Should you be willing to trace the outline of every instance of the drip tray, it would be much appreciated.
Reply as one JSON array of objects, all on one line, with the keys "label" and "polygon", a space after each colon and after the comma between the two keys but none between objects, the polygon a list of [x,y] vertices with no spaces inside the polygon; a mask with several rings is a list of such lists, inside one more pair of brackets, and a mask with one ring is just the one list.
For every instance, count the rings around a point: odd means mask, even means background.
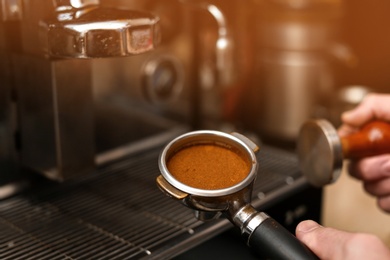
[{"label": "drip tray", "polygon": [[[158,259],[171,258],[226,230],[232,226],[226,219],[203,223],[195,219],[192,211],[179,203],[163,195],[156,186],[155,180],[159,173],[157,162],[162,147],[156,147],[100,167],[94,176],[58,184],[52,183],[41,185],[34,190],[0,201],[0,259],[136,259],[149,258]],[[259,209],[282,199],[292,192],[306,185],[298,171],[296,158],[293,154],[286,151],[264,146],[258,155],[260,164],[259,171],[253,194],[253,205]]]}]

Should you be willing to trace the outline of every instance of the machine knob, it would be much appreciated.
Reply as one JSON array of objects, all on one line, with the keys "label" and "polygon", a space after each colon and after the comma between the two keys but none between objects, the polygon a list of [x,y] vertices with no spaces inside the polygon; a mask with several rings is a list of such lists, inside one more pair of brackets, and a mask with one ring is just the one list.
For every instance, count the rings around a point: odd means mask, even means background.
[{"label": "machine knob", "polygon": [[180,62],[175,56],[167,54],[162,55],[157,55],[152,58],[145,63],[142,75],[142,89],[143,93],[147,100],[153,103],[162,102],[167,102],[178,98],[181,93],[183,89],[184,81],[184,72],[182,66]]},{"label": "machine knob", "polygon": [[127,56],[141,53],[152,50],[158,45],[160,38],[159,18],[148,13],[130,10],[125,10],[110,8],[103,8],[98,5],[96,0],[82,1],[68,1],[56,0],[56,17],[52,19],[42,21],[40,24],[41,35],[44,46],[45,53],[50,56],[55,57],[86,58],[112,57]]}]

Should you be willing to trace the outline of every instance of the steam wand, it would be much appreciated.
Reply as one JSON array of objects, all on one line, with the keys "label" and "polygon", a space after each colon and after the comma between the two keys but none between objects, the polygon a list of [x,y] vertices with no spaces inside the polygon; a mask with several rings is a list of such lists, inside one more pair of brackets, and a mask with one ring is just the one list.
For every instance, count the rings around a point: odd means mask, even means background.
[{"label": "steam wand", "polygon": [[207,11],[213,17],[217,24],[218,28],[218,38],[216,42],[215,48],[216,58],[216,66],[218,73],[218,77],[220,85],[228,85],[232,80],[232,75],[234,75],[233,66],[233,41],[230,34],[228,27],[227,19],[225,15],[220,8],[215,5],[205,2],[201,2],[186,0],[181,0],[180,2],[196,8],[199,8]]}]

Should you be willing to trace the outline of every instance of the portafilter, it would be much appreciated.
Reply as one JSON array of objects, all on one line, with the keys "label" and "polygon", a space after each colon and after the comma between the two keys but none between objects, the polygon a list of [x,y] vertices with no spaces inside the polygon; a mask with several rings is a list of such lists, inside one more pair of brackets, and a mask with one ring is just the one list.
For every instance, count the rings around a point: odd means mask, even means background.
[{"label": "portafilter", "polygon": [[326,119],[313,119],[305,122],[301,127],[297,141],[297,148],[299,167],[302,173],[313,186],[321,187],[334,182],[338,179],[341,173],[344,159],[357,159],[386,153],[390,153],[390,124],[382,121],[373,121],[366,124],[356,132],[340,138],[336,128]]},{"label": "portafilter", "polygon": [[[262,257],[268,259],[318,259],[310,250],[280,224],[265,213],[259,212],[251,206],[251,195],[258,168],[258,164],[255,154],[260,148],[245,136],[238,133],[227,133],[209,130],[201,130],[187,133],[176,138],[166,145],[159,157],[159,167],[161,175],[157,177],[157,183],[162,192],[168,196],[179,201],[186,206],[195,210],[195,216],[202,221],[215,219],[223,215],[239,228],[243,237],[251,248]],[[183,169],[191,180],[201,179],[205,177],[210,177],[211,173],[216,171],[216,167],[207,164],[206,161],[222,165],[222,169],[219,173],[221,177],[214,177],[210,182],[226,177],[226,172],[236,167],[228,164],[229,159],[224,158],[221,160],[213,149],[224,149],[233,153],[243,160],[247,166],[247,172],[243,179],[228,185],[215,188],[199,187],[191,183],[182,180],[174,174],[170,165],[170,160],[184,150],[207,145],[212,150],[199,153],[201,158],[192,157],[191,153],[187,153],[187,158],[179,161],[189,166],[184,165]],[[207,176],[203,176],[195,170],[199,166],[204,168]],[[201,184],[208,184],[203,179]],[[197,164],[192,168],[189,164]]]}]

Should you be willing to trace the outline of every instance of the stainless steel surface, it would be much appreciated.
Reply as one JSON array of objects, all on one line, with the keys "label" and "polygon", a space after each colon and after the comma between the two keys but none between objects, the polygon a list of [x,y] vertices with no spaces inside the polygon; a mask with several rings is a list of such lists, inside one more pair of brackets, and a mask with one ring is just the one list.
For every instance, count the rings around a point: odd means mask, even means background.
[{"label": "stainless steel surface", "polygon": [[[230,228],[230,223],[225,219],[216,220],[215,222],[203,223],[194,218],[193,211],[162,195],[155,185],[155,178],[158,174],[157,158],[162,148],[161,144],[148,150],[141,150],[121,160],[100,166],[95,175],[60,184],[42,182],[31,191],[0,201],[0,241],[3,246],[0,251],[0,259],[30,258],[35,259],[86,259],[90,258],[109,259],[169,259]],[[252,198],[259,209],[276,202],[307,187],[297,169],[297,160],[294,154],[276,148],[264,146],[257,159],[262,162],[259,171],[261,177],[256,180]],[[283,191],[283,196],[277,195],[279,191]],[[292,179],[287,183],[286,178]]]},{"label": "stainless steel surface", "polygon": [[30,1],[25,0],[23,4],[23,17],[21,24],[24,52],[59,57],[90,58],[127,56],[149,51],[155,48],[160,40],[159,18],[148,13],[136,11],[102,7],[99,1],[50,1],[46,0],[41,5],[37,5]]},{"label": "stainless steel surface", "polygon": [[188,0],[181,0],[181,2],[194,8],[197,8],[205,10],[213,17],[217,24],[217,39],[215,45],[215,51],[217,76],[218,80],[217,80],[216,84],[226,86],[233,83],[235,76],[234,57],[233,53],[234,43],[232,36],[231,29],[229,22],[226,16],[220,7],[211,3],[205,2],[200,2]]},{"label": "stainless steel surface", "polygon": [[221,217],[222,213],[220,212],[215,212],[205,211],[195,210],[195,218],[203,222],[214,220],[215,220]]},{"label": "stainless steel surface", "polygon": [[320,187],[332,183],[337,180],[341,173],[343,162],[343,156],[341,144],[341,141],[334,126],[328,121],[323,119],[319,119],[317,120],[310,120],[302,125],[297,142],[297,149],[299,161],[299,166],[301,171],[310,183],[315,186]]},{"label": "stainless steel surface", "polygon": [[[104,82],[110,89],[108,94],[96,96],[96,75],[102,71],[95,71],[94,60],[85,58],[119,57],[148,52],[156,47],[160,39],[159,17],[143,12],[103,7],[98,0],[55,1],[45,0],[38,5],[33,1],[8,1],[2,0],[1,5],[0,33],[2,37],[0,54],[2,59],[1,66],[1,105],[0,126],[1,159],[10,157],[15,163],[32,168],[50,178],[61,181],[78,176],[91,173],[101,158],[111,158],[115,155],[121,155],[129,149],[118,149],[145,138],[150,133],[157,135],[163,133],[170,127],[175,128],[177,123],[172,121],[161,127],[161,120],[155,119],[155,128],[146,129],[137,136],[131,134],[128,119],[138,123],[138,128],[149,127],[147,123],[149,114],[136,122],[132,108],[122,106],[126,101],[107,102],[114,96],[124,96],[112,87],[112,82]],[[117,150],[108,156],[101,156],[109,150]],[[125,120],[120,128],[120,120]]]},{"label": "stainless steel surface", "polygon": [[127,56],[141,53],[149,51],[155,48],[158,44],[160,40],[160,33],[158,23],[159,19],[149,14],[133,11],[100,8],[98,7],[92,8],[88,7],[88,10],[80,11],[80,9],[70,10],[66,10],[67,14],[59,13],[57,20],[47,20],[41,23],[42,30],[45,34],[43,43],[46,48],[46,52],[51,56],[58,57],[90,58]]},{"label": "stainless steel surface", "polygon": [[100,0],[54,0],[53,2],[55,9],[61,12],[62,11],[66,11],[64,12],[71,10],[75,8],[75,9],[91,7],[94,7],[100,4]]},{"label": "stainless steel surface", "polygon": [[[195,131],[184,134],[174,139],[166,145],[159,158],[159,166],[162,176],[174,187],[181,191],[190,195],[189,197],[193,196],[195,200],[201,200],[201,197],[217,197],[231,195],[242,190],[251,184],[255,179],[258,165],[254,151],[243,141],[237,137],[223,132],[210,130],[198,130],[200,131]],[[210,190],[195,188],[182,183],[174,178],[167,168],[167,162],[175,153],[184,148],[195,144],[219,144],[225,147],[236,149],[240,152],[251,165],[250,171],[245,179],[233,186],[227,188],[215,190]]]},{"label": "stainless steel surface", "polygon": [[[14,67],[15,85],[18,95],[18,111],[20,123],[20,135],[23,146],[20,153],[22,163],[42,172],[50,178],[61,180],[89,172],[95,167],[94,158],[96,150],[94,136],[94,117],[92,90],[88,87],[91,81],[90,62],[86,60],[67,59],[69,60],[48,60],[33,56],[21,55],[13,55],[13,62],[19,66]],[[70,75],[79,75],[74,78]]]},{"label": "stainless steel surface", "polygon": [[264,4],[259,6],[259,14],[257,70],[263,75],[257,79],[259,87],[257,91],[259,98],[258,107],[261,120],[258,120],[258,129],[265,135],[277,139],[281,139],[294,142],[298,135],[300,126],[308,119],[328,116],[328,108],[332,93],[336,87],[332,61],[334,57],[334,48],[339,45],[338,30],[341,8],[339,3],[327,1],[316,2],[302,1],[301,5],[294,6],[291,1],[264,1]]},{"label": "stainless steel surface", "polygon": [[11,99],[10,82],[11,80],[10,75],[9,60],[9,56],[6,51],[6,46],[7,44],[5,36],[5,27],[0,21],[0,77],[1,81],[0,94],[0,161],[7,158],[8,160],[11,156],[11,149],[13,142],[10,129],[11,129],[11,119],[10,115],[11,105]]},{"label": "stainless steel surface", "polygon": [[17,21],[22,19],[23,12],[22,7],[22,0],[1,0],[0,3],[0,10],[1,12],[0,17],[2,21]]},{"label": "stainless steel surface", "polygon": [[[143,101],[151,105],[162,108],[170,105],[176,107],[177,102],[183,102],[184,93],[188,91],[186,85],[187,81],[184,63],[174,50],[166,47],[161,47],[149,53],[140,54],[126,59],[99,59],[93,60],[92,65],[94,73],[93,82],[95,96],[104,96],[114,90],[123,92],[123,95],[128,96],[140,103]],[[186,105],[181,106],[183,113],[186,109]]]},{"label": "stainless steel surface", "polygon": [[253,232],[262,222],[266,220],[269,216],[263,212],[259,212],[250,205],[246,205],[246,206],[241,208],[233,217],[233,221],[237,227],[240,227],[241,234],[244,239],[247,243],[248,244],[250,237]]},{"label": "stainless steel surface", "polygon": [[146,61],[143,67],[143,74],[141,74],[142,82],[142,89],[146,99],[153,103],[168,102],[175,99],[178,99],[183,90],[184,84],[184,72],[183,67],[179,59],[173,55],[165,54],[157,55]]},{"label": "stainless steel surface", "polygon": [[262,54],[262,62],[267,72],[264,84],[264,95],[260,105],[263,109],[258,113],[263,114],[262,120],[259,120],[259,128],[265,135],[286,140],[294,140],[298,135],[300,125],[310,118],[319,117],[322,111],[319,103],[322,98],[329,97],[332,92],[332,76],[329,66],[321,55],[304,52],[301,53],[293,51],[290,52],[282,51],[280,53],[270,52]]},{"label": "stainless steel surface", "polygon": [[[20,162],[42,172],[47,176],[53,179],[62,180],[89,173],[96,167],[96,163],[125,154],[130,144],[136,146],[139,141],[163,134],[181,124],[145,109],[138,103],[133,102],[107,82],[105,86],[111,87],[107,93],[97,95],[94,80],[99,73],[92,60],[78,59],[68,59],[48,60],[33,56],[16,54],[11,57],[16,65],[12,74],[16,76],[15,85],[18,94],[17,107],[21,141],[24,145],[17,151],[21,157]],[[75,78],[71,75],[80,75]]]}]

